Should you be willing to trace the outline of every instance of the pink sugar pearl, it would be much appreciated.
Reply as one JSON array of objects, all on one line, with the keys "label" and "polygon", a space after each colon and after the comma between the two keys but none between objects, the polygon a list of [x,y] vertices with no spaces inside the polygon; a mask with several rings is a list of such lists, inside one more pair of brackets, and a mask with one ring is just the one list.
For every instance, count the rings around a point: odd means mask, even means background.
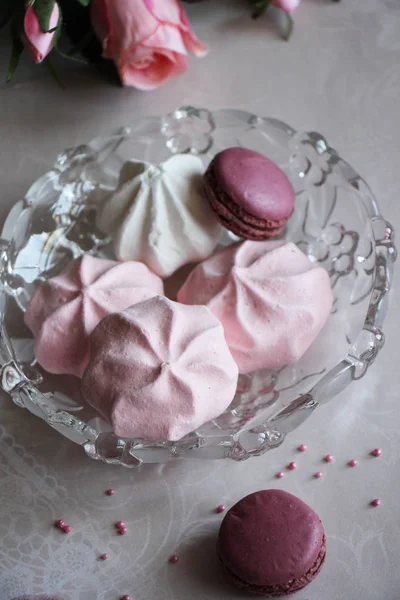
[{"label": "pink sugar pearl", "polygon": [[380,499],[377,498],[371,501],[371,505],[374,507],[376,507],[380,506],[381,503]]},{"label": "pink sugar pearl", "polygon": [[103,560],[107,560],[109,557],[107,553],[102,553],[104,554],[101,554],[100,558]]},{"label": "pink sugar pearl", "polygon": [[64,520],[61,519],[56,521],[55,526],[59,528],[60,529],[62,529],[66,524]]},{"label": "pink sugar pearl", "polygon": [[331,454],[327,454],[324,458],[324,460],[326,463],[330,463],[333,462],[333,456]]},{"label": "pink sugar pearl", "polygon": [[297,467],[296,463],[294,462],[290,462],[288,466],[289,470],[295,470]]},{"label": "pink sugar pearl", "polygon": [[170,555],[169,561],[170,563],[175,564],[179,562],[179,557],[175,554],[171,556]]},{"label": "pink sugar pearl", "polygon": [[220,504],[216,509],[217,514],[218,513],[222,513],[226,510],[226,506],[224,504]]},{"label": "pink sugar pearl", "polygon": [[376,448],[370,453],[375,457],[380,457],[382,454],[382,450],[380,448]]},{"label": "pink sugar pearl", "polygon": [[282,472],[278,472],[276,475],[276,478],[280,479],[284,477],[284,472],[280,471]]},{"label": "pink sugar pearl", "polygon": [[348,463],[349,466],[352,467],[356,467],[358,465],[358,461],[357,460],[353,458],[354,459],[351,459]]},{"label": "pink sugar pearl", "polygon": [[119,534],[121,535],[125,535],[127,532],[128,531],[126,527],[120,527],[119,530]]},{"label": "pink sugar pearl", "polygon": [[125,594],[122,598],[121,596],[121,600],[132,600],[131,597],[132,596],[126,595]]},{"label": "pink sugar pearl", "polygon": [[305,444],[301,444],[298,448],[299,451],[302,452],[306,452],[307,450],[307,445]]},{"label": "pink sugar pearl", "polygon": [[115,526],[119,529],[124,528],[126,527],[125,523],[123,521],[120,521],[116,522]]},{"label": "pink sugar pearl", "polygon": [[71,533],[72,529],[73,528],[69,525],[65,525],[62,527],[62,531],[67,534]]},{"label": "pink sugar pearl", "polygon": [[106,494],[109,496],[113,496],[115,494],[115,490],[111,488],[106,490]]},{"label": "pink sugar pearl", "polygon": [[322,477],[322,472],[316,472],[314,475],[314,477],[318,479]]}]

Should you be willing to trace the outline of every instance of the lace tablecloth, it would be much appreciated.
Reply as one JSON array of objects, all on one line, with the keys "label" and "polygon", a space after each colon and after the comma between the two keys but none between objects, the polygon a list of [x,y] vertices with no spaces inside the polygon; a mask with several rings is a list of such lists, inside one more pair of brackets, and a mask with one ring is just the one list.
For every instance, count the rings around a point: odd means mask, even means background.
[{"label": "lace tablecloth", "polygon": [[[229,506],[248,492],[275,486],[297,494],[316,509],[325,524],[328,542],[327,564],[313,584],[295,596],[300,600],[400,600],[400,485],[399,470],[400,414],[398,395],[400,376],[396,349],[400,333],[397,311],[398,293],[395,288],[385,329],[387,344],[368,375],[318,411],[276,451],[241,464],[227,461],[184,461],[132,471],[91,461],[77,446],[63,439],[40,420],[13,405],[9,396],[0,395],[0,600],[27,593],[56,593],[65,600],[115,600],[128,593],[136,600],[196,600],[245,598],[226,585],[215,557],[215,536],[221,517],[213,511],[221,502]],[[248,19],[245,7],[227,0],[193,6],[191,12],[197,33],[213,50],[204,61],[193,61],[187,75],[150,94],[112,87],[92,70],[74,66],[65,73],[66,92],[56,87],[43,69],[23,67],[12,86],[0,88],[0,132],[1,219],[61,149],[90,139],[94,134],[149,114],[162,114],[184,104],[211,107],[235,107],[282,119],[299,129],[319,131],[367,179],[378,198],[385,217],[400,227],[399,141],[400,137],[400,0],[346,0],[339,4],[321,0],[305,0],[296,14],[296,27],[291,43],[282,42],[271,24]],[[298,467],[279,481],[273,476],[291,460],[296,460]],[[73,526],[70,535],[61,534],[52,524],[60,517]],[[113,523],[124,519],[129,534],[118,537]],[[181,557],[177,565],[168,564],[168,557],[175,552]],[[334,455],[333,464],[323,464],[322,457],[328,452]],[[379,459],[368,454],[376,446],[384,451]],[[295,450],[302,441],[310,448],[302,455]],[[379,496],[381,507],[372,509],[368,503]],[[345,465],[351,457],[360,461],[355,469]],[[112,486],[117,492],[110,498],[103,492]],[[98,560],[103,551],[110,555],[107,561]],[[317,481],[312,474],[323,470],[323,477]]]}]

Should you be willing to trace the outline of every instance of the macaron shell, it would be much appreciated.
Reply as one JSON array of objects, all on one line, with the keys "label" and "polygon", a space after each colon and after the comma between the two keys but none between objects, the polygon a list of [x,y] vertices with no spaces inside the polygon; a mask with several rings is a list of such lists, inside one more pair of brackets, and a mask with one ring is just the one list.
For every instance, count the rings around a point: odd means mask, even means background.
[{"label": "macaron shell", "polygon": [[324,537],[320,552],[315,563],[307,573],[301,577],[290,581],[284,584],[257,586],[259,585],[249,584],[238,577],[228,569],[221,559],[220,559],[225,571],[229,578],[235,586],[244,591],[260,597],[279,597],[286,596],[299,591],[312,582],[319,573],[325,561],[326,553],[326,538]]},{"label": "macaron shell", "polygon": [[293,211],[294,205],[294,191],[290,181],[283,171],[273,162],[260,153],[244,148],[230,148],[216,155],[208,168],[217,178],[219,185],[231,199],[249,214],[264,220],[277,221],[289,218]]},{"label": "macaron shell", "polygon": [[256,492],[245,497],[229,510],[221,525],[218,541],[218,550],[221,560],[230,572],[248,584],[259,586],[281,586],[302,578],[312,570],[318,559],[324,544],[324,529],[318,516],[309,506],[293,495],[280,490],[268,490]]},{"label": "macaron shell", "polygon": [[205,175],[203,185],[204,193],[210,205],[221,224],[236,235],[243,238],[256,241],[263,241],[280,235],[283,231],[290,215],[286,217],[276,220],[266,219],[262,219],[249,213],[232,199],[218,183],[217,177],[211,168]]}]

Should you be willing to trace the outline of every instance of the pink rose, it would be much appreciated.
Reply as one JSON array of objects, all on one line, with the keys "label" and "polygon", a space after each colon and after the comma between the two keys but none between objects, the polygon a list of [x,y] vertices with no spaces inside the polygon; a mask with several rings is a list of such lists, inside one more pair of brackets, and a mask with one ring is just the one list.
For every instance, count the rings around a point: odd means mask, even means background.
[{"label": "pink rose", "polygon": [[186,56],[188,52],[200,57],[206,54],[207,49],[193,34],[183,8],[178,0],[92,0],[92,22],[97,35],[103,44],[103,57],[114,60],[123,84],[145,90],[151,90],[159,86],[170,78],[182,74],[187,68],[187,60]]},{"label": "pink rose", "polygon": [[277,7],[290,14],[294,12],[300,4],[302,0],[272,0],[272,5],[276,6]]},{"label": "pink rose", "polygon": [[[33,6],[29,5],[26,9],[24,21],[24,41],[35,63],[39,63],[43,61],[53,48],[55,31],[48,33],[43,33]],[[49,30],[55,29],[58,26],[60,17],[60,11],[57,2],[55,2],[50,19]]]}]

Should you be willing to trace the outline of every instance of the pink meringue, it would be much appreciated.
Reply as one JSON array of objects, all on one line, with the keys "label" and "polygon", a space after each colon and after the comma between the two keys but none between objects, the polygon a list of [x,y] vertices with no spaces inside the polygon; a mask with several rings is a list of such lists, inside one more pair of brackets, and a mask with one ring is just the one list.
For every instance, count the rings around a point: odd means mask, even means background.
[{"label": "pink meringue", "polygon": [[305,352],[320,332],[328,317],[332,306],[332,295],[328,273],[322,268],[312,263],[294,244],[281,241],[254,242],[247,241],[225,248],[195,268],[178,293],[178,301],[187,304],[205,304],[224,325],[226,340],[241,374],[264,368],[274,368],[296,362]]},{"label": "pink meringue", "polygon": [[40,365],[49,372],[59,374],[70,374],[81,377],[89,359],[89,335],[102,318],[113,312],[121,310],[163,292],[163,281],[142,263],[132,261],[121,263],[95,258],[86,254],[72,261],[60,275],[39,284],[29,304],[25,314],[25,322],[35,335],[35,356]]},{"label": "pink meringue", "polygon": [[90,338],[91,358],[82,380],[82,392],[87,401],[111,424],[114,432],[117,436],[164,440],[177,440],[223,412],[233,400],[237,386],[238,370],[226,343],[222,326],[206,307],[181,305],[164,297],[156,297],[107,317],[97,326]]}]

